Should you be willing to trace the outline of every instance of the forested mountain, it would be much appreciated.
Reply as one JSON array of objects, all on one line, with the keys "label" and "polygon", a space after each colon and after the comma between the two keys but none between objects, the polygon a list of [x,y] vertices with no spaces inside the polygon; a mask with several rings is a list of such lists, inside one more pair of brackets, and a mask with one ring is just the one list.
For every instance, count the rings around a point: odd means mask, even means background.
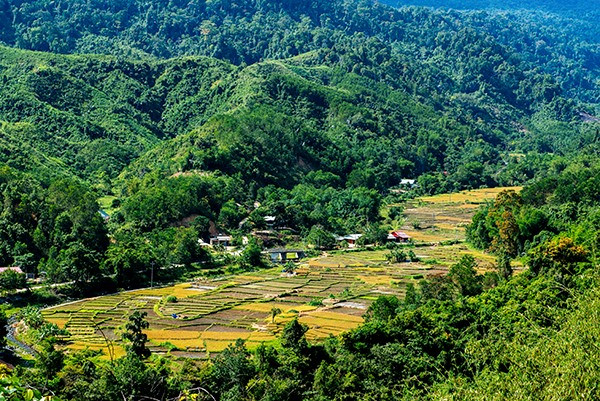
[{"label": "forested mountain", "polygon": [[[470,76],[461,74],[463,65],[454,63],[466,57],[475,58],[485,50],[503,59],[508,58],[498,53],[498,47],[507,47],[503,51],[527,62],[525,70],[539,68],[559,78],[566,89],[583,87],[588,90],[597,80],[598,31],[596,24],[547,19],[542,15],[469,14],[410,8],[394,10],[367,0],[338,0],[331,2],[307,1],[294,3],[267,1],[196,1],[188,3],[129,0],[109,3],[74,1],[67,4],[62,2],[2,0],[3,22],[0,40],[9,45],[28,49],[67,53],[108,53],[141,57],[150,54],[163,58],[184,55],[203,55],[229,60],[235,64],[244,63],[250,64],[261,60],[287,58],[313,50],[348,45],[348,39],[366,41],[370,38],[385,45],[402,57],[405,64],[409,61],[438,64],[434,58],[444,56],[445,64],[465,79]],[[476,70],[486,79],[497,65],[492,60],[491,71]],[[477,53],[466,53],[464,41],[476,46],[472,50]],[[577,67],[578,77],[570,78],[567,73]]]},{"label": "forested mountain", "polygon": [[557,13],[574,18],[591,19],[593,15],[597,15],[600,11],[598,3],[581,0],[570,0],[566,1],[552,0],[534,0],[525,2],[518,0],[463,0],[459,1],[455,0],[385,0],[384,3],[394,6],[410,5],[432,7],[440,7],[461,10],[480,10],[484,9],[501,10],[531,10]]},{"label": "forested mountain", "polygon": [[[214,125],[218,114],[227,113],[236,121],[246,112],[267,119],[270,112],[298,117],[283,127],[272,126],[260,136],[271,139],[278,130],[311,132],[301,163],[283,159],[297,153],[300,135],[281,135],[289,154],[272,149],[282,156],[281,166],[290,185],[299,180],[298,172],[322,169],[345,178],[352,174],[351,165],[367,176],[371,167],[403,165],[385,178],[364,177],[364,185],[381,189],[396,184],[400,176],[414,176],[431,171],[455,171],[459,165],[478,162],[470,167],[495,173],[501,152],[569,152],[595,140],[582,120],[592,121],[598,99],[598,45],[594,42],[570,42],[570,25],[547,27],[542,20],[514,15],[461,14],[412,8],[395,10],[359,1],[339,1],[331,3],[305,2],[294,5],[265,2],[180,4],[153,2],[151,7],[140,2],[111,3],[109,8],[99,3],[73,4],[34,2],[4,5],[7,21],[11,20],[2,37],[6,43],[34,49],[67,52],[113,52],[118,58],[99,56],[64,57],[2,49],[2,115],[6,150],[4,160],[17,167],[52,163],[79,176],[107,185],[133,160],[164,139],[183,134],[196,136],[206,122]],[[161,167],[171,173],[178,169],[211,168],[227,162],[226,158],[211,164],[196,160],[183,161],[185,145],[178,148],[178,161]],[[159,60],[144,53],[162,57],[184,54],[203,54],[226,60],[193,59]],[[329,156],[333,151],[341,156],[334,166]],[[23,136],[31,138],[25,146],[15,146]],[[252,171],[242,166],[226,172]],[[370,144],[365,147],[355,147],[354,142]],[[53,127],[51,137],[43,127]],[[452,148],[456,139],[462,150]],[[130,62],[123,53],[138,59]]]}]

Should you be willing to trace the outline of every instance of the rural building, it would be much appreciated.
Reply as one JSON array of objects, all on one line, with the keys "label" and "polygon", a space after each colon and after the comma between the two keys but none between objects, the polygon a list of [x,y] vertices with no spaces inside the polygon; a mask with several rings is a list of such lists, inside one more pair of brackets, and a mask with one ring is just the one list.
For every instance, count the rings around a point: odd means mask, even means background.
[{"label": "rural building", "polygon": [[210,244],[206,242],[201,238],[199,239],[198,240],[198,244],[202,247],[206,247],[210,246]]},{"label": "rural building", "polygon": [[394,231],[389,234],[387,238],[388,242],[395,242],[404,243],[408,242],[411,238],[410,236],[405,233],[401,231]]},{"label": "rural building", "polygon": [[356,247],[356,243],[360,237],[361,238],[364,234],[351,234],[349,235],[336,237],[336,241],[339,243],[343,242],[347,242],[350,249]]},{"label": "rural building", "polygon": [[219,234],[219,235],[211,237],[210,240],[210,245],[212,246],[221,245],[225,247],[231,246],[231,244],[233,239],[230,235]]},{"label": "rural building", "polygon": [[108,222],[110,220],[110,216],[103,210],[100,210],[98,211],[101,216],[104,220],[106,222]]},{"label": "rural building", "polygon": [[274,216],[265,216],[264,219],[265,223],[269,228],[273,228],[276,221],[276,217]]},{"label": "rural building", "polygon": [[271,261],[275,263],[284,263],[288,261],[295,261],[303,258],[307,255],[304,250],[288,249],[279,249],[272,249],[265,251],[269,256]]}]

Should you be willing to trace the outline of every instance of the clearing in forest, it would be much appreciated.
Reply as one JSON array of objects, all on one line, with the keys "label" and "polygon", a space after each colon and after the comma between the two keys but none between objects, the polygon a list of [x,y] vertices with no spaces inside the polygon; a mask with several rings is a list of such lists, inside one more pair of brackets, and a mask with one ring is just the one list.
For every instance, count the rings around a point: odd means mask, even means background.
[{"label": "clearing in forest", "polygon": [[67,329],[70,335],[66,340],[70,349],[103,349],[107,355],[120,356],[124,351],[119,344],[120,330],[132,310],[147,311],[150,327],[147,333],[152,351],[178,357],[207,358],[221,351],[238,338],[244,339],[250,348],[266,343],[274,342],[286,323],[295,318],[309,326],[307,336],[310,341],[319,341],[331,335],[338,335],[362,324],[362,316],[372,301],[384,293],[403,297],[407,283],[415,283],[429,276],[443,274],[465,254],[474,255],[482,272],[493,267],[494,256],[469,248],[464,242],[464,229],[479,205],[494,198],[504,188],[463,192],[456,194],[421,198],[408,202],[404,211],[405,225],[402,229],[414,238],[414,245],[406,246],[416,254],[419,262],[389,263],[386,257],[390,251],[386,249],[334,251],[310,260],[300,266],[294,274],[282,273],[281,267],[214,279],[204,279],[168,287],[130,291],[81,301],[47,309],[42,312],[47,320]]},{"label": "clearing in forest", "polygon": [[402,230],[411,236],[417,243],[421,242],[432,243],[447,241],[465,241],[465,228],[470,223],[473,216],[481,205],[494,200],[499,193],[506,190],[520,191],[523,187],[502,187],[500,188],[490,188],[466,191],[455,193],[423,197],[412,200],[403,205],[405,208],[404,213],[405,221]]}]

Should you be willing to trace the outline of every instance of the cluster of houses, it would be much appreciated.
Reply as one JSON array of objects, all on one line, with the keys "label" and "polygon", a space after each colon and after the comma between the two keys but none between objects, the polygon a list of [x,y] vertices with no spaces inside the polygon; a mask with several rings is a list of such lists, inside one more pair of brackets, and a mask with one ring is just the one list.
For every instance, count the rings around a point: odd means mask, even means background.
[{"label": "cluster of houses", "polygon": [[[387,241],[389,242],[402,243],[406,243],[410,241],[411,237],[404,232],[400,231],[393,231],[387,235]],[[359,239],[364,235],[362,234],[350,234],[345,236],[337,236],[336,240],[339,244],[343,243],[347,243],[349,248],[355,248]]]},{"label": "cluster of houses", "polygon": [[[271,248],[264,251],[269,257],[272,262],[279,263],[284,263],[301,259],[306,256],[306,251],[299,249]],[[211,228],[211,234],[207,243],[204,239],[199,239],[200,246],[217,247],[232,248],[234,243],[234,239],[231,235],[219,232],[213,224]],[[264,218],[266,229],[253,231],[251,235],[262,240],[263,243],[272,243],[273,236],[283,229],[282,227],[274,228],[278,219],[274,216],[265,216]],[[341,236],[336,236],[335,239],[340,247],[356,248],[358,241],[363,235],[358,233]],[[411,237],[402,231],[393,231],[388,234],[387,238],[387,242],[406,243],[410,241]],[[248,244],[248,237],[242,237],[242,244]],[[241,229],[246,224],[247,219],[239,223]],[[416,182],[408,182],[404,185],[414,185]],[[285,228],[285,230],[293,231],[294,230]],[[273,242],[277,245],[277,241]]]},{"label": "cluster of houses", "polygon": [[[210,237],[209,243],[204,242],[203,240],[199,240],[201,245],[214,247],[219,246],[228,247],[232,246],[233,237],[226,234],[219,234]],[[343,236],[336,236],[335,239],[340,244],[347,243],[349,248],[355,248],[359,239],[364,235],[362,234],[351,234]],[[406,243],[410,241],[411,237],[403,231],[393,231],[387,235],[387,242]],[[247,243],[247,238],[244,238],[244,243]]]},{"label": "cluster of houses", "polygon": [[[277,263],[285,263],[289,261],[295,261],[303,258],[307,255],[304,250],[295,249],[273,248],[264,252],[269,255],[272,262]],[[400,243],[407,243],[410,241],[411,237],[404,232],[400,231],[393,231],[387,235],[387,242]],[[347,242],[349,248],[355,248],[357,244],[358,239],[364,235],[362,234],[351,234],[344,236],[337,236],[335,240],[339,243]]]},{"label": "cluster of houses", "polygon": [[[296,261],[305,257],[307,251],[299,249],[275,248],[264,250],[264,254],[268,255],[269,259],[274,263],[285,263],[291,261]],[[209,243],[199,240],[201,244],[212,247],[216,246],[231,247],[233,239],[231,235],[219,234],[210,237]],[[364,234],[350,234],[343,236],[337,236],[335,239],[340,246],[347,244],[348,248],[356,248],[357,242]],[[387,242],[400,243],[406,243],[410,241],[411,237],[404,232],[400,231],[393,231],[387,235]],[[248,241],[245,236],[242,243],[247,243]]]}]

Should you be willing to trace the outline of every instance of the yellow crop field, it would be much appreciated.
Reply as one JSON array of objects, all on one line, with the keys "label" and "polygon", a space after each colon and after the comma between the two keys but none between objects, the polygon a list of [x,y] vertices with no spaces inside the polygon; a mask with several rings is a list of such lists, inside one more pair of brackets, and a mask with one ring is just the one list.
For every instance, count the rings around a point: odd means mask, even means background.
[{"label": "yellow crop field", "polygon": [[255,343],[267,342],[275,340],[276,338],[273,334],[269,333],[261,332],[252,332],[248,339],[249,342],[257,342]]},{"label": "yellow crop field", "polygon": [[190,283],[186,283],[182,284],[178,284],[174,286],[170,287],[161,288],[153,289],[148,289],[133,291],[131,293],[138,296],[155,296],[159,297],[173,295],[179,299],[183,299],[189,297],[197,295],[205,291],[205,290],[194,289]]},{"label": "yellow crop field", "polygon": [[353,321],[333,320],[325,318],[316,317],[309,315],[301,316],[298,320],[303,323],[310,327],[331,327],[338,328],[342,331],[350,330],[359,326],[360,322]]},{"label": "yellow crop field", "polygon": [[406,234],[408,234],[412,239],[416,241],[429,242],[439,242],[450,239],[447,235],[441,232],[437,233],[434,233],[430,231],[404,230]]},{"label": "yellow crop field", "polygon": [[144,333],[147,334],[148,338],[152,340],[158,340],[165,341],[163,340],[182,339],[190,339],[199,338],[201,333],[196,331],[186,330],[145,330]]},{"label": "yellow crop field", "polygon": [[200,338],[203,340],[207,340],[230,341],[234,341],[238,339],[244,339],[244,340],[249,338],[251,333],[249,332],[244,333],[242,332],[227,332],[209,331],[205,331],[200,334]]},{"label": "yellow crop field", "polygon": [[360,275],[355,277],[358,279],[368,284],[375,285],[390,285],[393,280],[392,277],[384,275],[378,275],[370,276]]},{"label": "yellow crop field", "polygon": [[281,309],[281,311],[285,312],[291,309],[295,309],[301,305],[293,305],[288,303],[274,302],[265,302],[261,303],[256,303],[244,304],[236,306],[233,309],[261,312],[270,313],[273,308],[277,308]]},{"label": "yellow crop field", "polygon": [[364,319],[362,317],[349,315],[341,313],[336,312],[322,311],[314,312],[309,315],[312,317],[335,320],[347,322],[363,323]]},{"label": "yellow crop field", "polygon": [[207,341],[205,342],[207,351],[212,353],[221,352],[226,349],[229,345],[233,343],[235,341],[218,341],[210,340],[212,341]]},{"label": "yellow crop field", "polygon": [[[107,345],[92,345],[88,343],[84,342],[74,342],[73,344],[69,345],[69,349],[76,350],[78,351],[87,349],[94,350],[99,350],[103,351],[103,358],[106,359],[110,358],[110,353]],[[112,346],[113,358],[119,358],[125,355],[127,353],[123,347],[116,345]]]},{"label": "yellow crop field", "polygon": [[56,324],[59,328],[63,329],[69,321],[69,319],[59,318],[49,317],[45,319],[48,321],[48,322]]},{"label": "yellow crop field", "polygon": [[517,192],[521,191],[523,187],[500,187],[498,188],[489,188],[466,191],[462,191],[458,193],[445,194],[423,197],[419,200],[430,203],[482,203],[488,200],[491,200],[496,198],[498,194],[504,191],[511,190]]},{"label": "yellow crop field", "polygon": [[185,349],[183,350],[190,348],[200,349],[204,349],[205,345],[205,341],[199,338],[195,339],[169,339],[168,342],[179,349]]}]

